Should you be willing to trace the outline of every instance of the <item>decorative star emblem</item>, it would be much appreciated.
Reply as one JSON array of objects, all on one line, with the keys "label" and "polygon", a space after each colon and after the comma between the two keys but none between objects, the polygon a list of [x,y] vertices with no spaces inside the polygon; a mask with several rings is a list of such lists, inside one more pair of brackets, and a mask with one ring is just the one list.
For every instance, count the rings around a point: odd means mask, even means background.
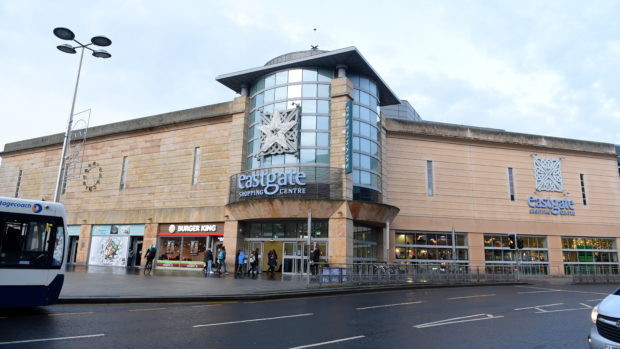
[{"label": "decorative star emblem", "polygon": [[280,154],[287,153],[293,153],[297,151],[297,135],[298,131],[296,127],[298,123],[299,108],[285,111],[277,111],[273,113],[262,113],[262,124],[259,128],[261,135],[261,144],[259,156]]}]

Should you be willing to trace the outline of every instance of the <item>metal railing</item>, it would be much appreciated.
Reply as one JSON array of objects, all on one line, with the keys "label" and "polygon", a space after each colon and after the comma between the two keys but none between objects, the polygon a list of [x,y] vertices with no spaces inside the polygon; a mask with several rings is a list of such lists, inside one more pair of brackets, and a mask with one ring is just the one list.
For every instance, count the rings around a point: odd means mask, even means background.
[{"label": "metal railing", "polygon": [[310,277],[310,285],[314,287],[335,286],[348,286],[382,284],[468,284],[504,282],[517,282],[517,274],[514,267],[508,266],[501,268],[494,268],[491,273],[483,267],[471,267],[465,264],[397,264],[375,263],[362,263],[346,264],[324,263],[315,266],[315,270]]},{"label": "metal railing", "polygon": [[605,265],[583,264],[581,265],[565,265],[564,268],[565,274],[572,277],[572,283],[620,283],[620,274],[618,265]]}]

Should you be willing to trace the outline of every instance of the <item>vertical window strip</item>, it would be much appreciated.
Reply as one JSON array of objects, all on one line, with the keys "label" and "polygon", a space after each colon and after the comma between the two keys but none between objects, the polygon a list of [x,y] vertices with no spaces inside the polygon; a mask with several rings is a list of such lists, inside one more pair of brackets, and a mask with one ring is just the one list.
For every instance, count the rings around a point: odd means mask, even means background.
[{"label": "vertical window strip", "polygon": [[21,186],[22,172],[21,168],[18,173],[17,180],[16,188],[15,193],[15,198],[18,198],[19,196],[20,184]]},{"label": "vertical window strip", "polygon": [[196,185],[198,182],[200,167],[201,148],[199,147],[195,147],[193,164],[192,179],[192,185]]},{"label": "vertical window strip", "polygon": [[433,172],[432,161],[428,159],[427,164],[427,192],[428,196],[432,196],[434,195],[433,184]]},{"label": "vertical window strip", "polygon": [[509,166],[508,171],[509,188],[510,194],[510,199],[511,201],[515,201],[514,179],[513,174],[513,168],[510,168]]},{"label": "vertical window strip", "polygon": [[586,193],[585,188],[585,183],[584,174],[580,174],[580,178],[582,197],[584,207],[586,205],[587,205]]},{"label": "vertical window strip", "polygon": [[120,182],[120,186],[119,188],[120,190],[124,190],[125,188],[126,178],[126,174],[128,158],[129,157],[125,156],[123,158],[121,174]]}]

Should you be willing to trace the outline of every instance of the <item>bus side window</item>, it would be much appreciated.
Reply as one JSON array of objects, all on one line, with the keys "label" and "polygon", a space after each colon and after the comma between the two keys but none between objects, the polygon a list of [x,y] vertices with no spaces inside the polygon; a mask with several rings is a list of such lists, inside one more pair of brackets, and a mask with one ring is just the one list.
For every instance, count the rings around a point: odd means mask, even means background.
[{"label": "bus side window", "polygon": [[52,266],[59,266],[62,264],[64,253],[64,228],[62,224],[57,225],[55,241],[53,253]]}]

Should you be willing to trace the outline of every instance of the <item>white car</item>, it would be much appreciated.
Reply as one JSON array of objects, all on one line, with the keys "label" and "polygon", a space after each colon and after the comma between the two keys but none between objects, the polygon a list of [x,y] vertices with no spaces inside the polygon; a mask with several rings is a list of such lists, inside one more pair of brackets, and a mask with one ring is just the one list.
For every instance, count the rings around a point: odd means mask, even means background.
[{"label": "white car", "polygon": [[590,344],[590,348],[601,349],[620,349],[620,288],[613,293],[605,298],[602,302],[592,309],[591,318],[593,323],[588,340]]}]

